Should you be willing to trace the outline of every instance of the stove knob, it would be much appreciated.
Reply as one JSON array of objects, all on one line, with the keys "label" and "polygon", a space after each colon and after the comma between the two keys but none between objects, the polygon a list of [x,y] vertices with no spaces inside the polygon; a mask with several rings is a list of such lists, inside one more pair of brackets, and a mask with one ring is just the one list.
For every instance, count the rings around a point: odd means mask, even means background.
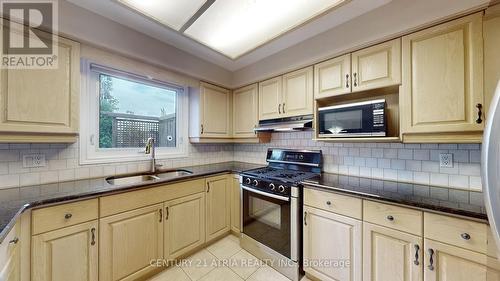
[{"label": "stove knob", "polygon": [[272,183],[270,183],[269,186],[273,192],[274,191],[276,190],[276,186]]},{"label": "stove knob", "polygon": [[285,190],[285,187],[282,185],[279,186],[279,190],[282,194]]},{"label": "stove knob", "polygon": [[246,184],[251,184],[251,179],[250,178],[246,178],[245,181]]},{"label": "stove knob", "polygon": [[258,186],[259,182],[257,180],[253,180],[253,184],[254,186]]}]

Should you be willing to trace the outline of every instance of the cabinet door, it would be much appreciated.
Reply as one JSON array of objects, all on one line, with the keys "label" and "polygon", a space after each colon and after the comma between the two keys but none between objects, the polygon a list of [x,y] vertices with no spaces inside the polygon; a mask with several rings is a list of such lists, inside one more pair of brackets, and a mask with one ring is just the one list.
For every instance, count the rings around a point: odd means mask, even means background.
[{"label": "cabinet door", "polygon": [[498,280],[499,272],[497,268],[490,266],[486,255],[428,239],[425,239],[425,262],[424,275],[426,281],[483,281]]},{"label": "cabinet door", "polygon": [[206,240],[207,242],[226,233],[230,230],[230,191],[229,187],[231,183],[228,176],[224,175],[207,179],[206,210]]},{"label": "cabinet door", "polygon": [[23,243],[19,240],[22,239],[20,231],[20,223],[16,223],[4,239],[2,243],[0,243],[0,280],[5,281],[19,281],[21,277],[21,264],[20,266],[21,258],[21,249],[20,244]]},{"label": "cabinet door", "polygon": [[485,105],[485,111],[488,112],[489,107],[495,92],[498,82],[500,79],[500,48],[497,46],[500,46],[500,5],[496,5],[487,9],[485,14],[483,26],[484,46],[484,81]]},{"label": "cabinet door", "polygon": [[[362,235],[361,231],[362,225],[361,221],[314,208],[304,206],[303,250],[304,266],[304,271],[321,280],[327,281],[328,280],[342,281],[361,280],[362,272],[361,262],[362,260]],[[322,264],[322,260],[332,262],[337,261],[350,263],[347,265]]]},{"label": "cabinet door", "polygon": [[258,124],[258,85],[255,84],[233,91],[233,137],[238,138],[243,137],[241,138],[256,137],[254,129]]},{"label": "cabinet door", "polygon": [[475,131],[482,131],[484,122],[477,123],[479,110],[476,106],[483,103],[483,54],[482,17],[481,12],[473,15],[453,21],[403,37],[403,82],[401,99],[403,118],[404,133],[429,133]]},{"label": "cabinet door", "polygon": [[394,40],[380,44],[352,53],[352,91],[359,91],[401,84],[401,39],[399,38]]},{"label": "cabinet door", "polygon": [[231,117],[231,96],[229,90],[206,83],[201,83],[200,95],[201,115],[201,137],[230,137],[231,133],[230,123]]},{"label": "cabinet door", "polygon": [[418,281],[422,280],[422,238],[420,237],[384,227],[364,222],[363,225],[363,280],[368,281]]},{"label": "cabinet door", "polygon": [[65,281],[69,280],[76,281],[98,281],[98,247],[97,238],[98,232],[97,221],[93,221],[37,235],[32,237],[32,281]]},{"label": "cabinet door", "polygon": [[[38,134],[43,134],[47,141],[47,135],[62,134],[60,140],[55,136],[54,141],[64,140],[64,134],[77,134],[79,122],[80,62],[80,48],[79,43],[60,37],[58,37],[58,67],[54,69],[28,69],[24,70],[12,69],[0,69],[0,106],[2,113],[0,117],[0,132],[6,132],[25,133],[33,136],[32,140],[36,141]],[[44,32],[42,36],[53,36]]]},{"label": "cabinet door", "polygon": [[314,96],[316,99],[321,98],[339,95],[351,92],[351,54],[348,54],[314,65]]},{"label": "cabinet door", "polygon": [[302,69],[283,75],[283,92],[282,105],[281,109],[284,117],[297,116],[302,115],[313,114],[313,66]]},{"label": "cabinet door", "polygon": [[165,259],[174,259],[185,253],[186,253],[201,245],[205,242],[205,193],[200,193],[169,201],[165,203],[165,226],[164,253]]},{"label": "cabinet door", "polygon": [[259,120],[273,119],[281,117],[282,112],[281,108],[282,98],[282,76],[274,78],[259,83],[259,100],[258,98],[259,105]]},{"label": "cabinet door", "polygon": [[149,264],[152,259],[163,259],[163,204],[154,205],[119,214],[104,218],[100,220],[100,235],[99,280],[104,281],[127,280],[135,280],[156,269]]},{"label": "cabinet door", "polygon": [[241,191],[240,186],[239,177],[240,176],[236,175],[232,177],[231,194],[231,229],[233,232],[240,233],[241,225]]}]

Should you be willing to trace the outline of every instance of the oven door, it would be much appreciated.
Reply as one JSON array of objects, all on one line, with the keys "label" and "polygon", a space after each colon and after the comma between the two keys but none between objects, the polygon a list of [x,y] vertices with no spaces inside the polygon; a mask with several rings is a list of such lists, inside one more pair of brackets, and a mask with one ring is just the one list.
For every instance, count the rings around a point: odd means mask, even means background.
[{"label": "oven door", "polygon": [[291,233],[295,231],[296,226],[291,224],[295,217],[292,213],[292,209],[295,202],[288,197],[271,194],[250,188],[242,185],[242,225],[243,233],[260,243],[272,249],[282,255],[292,260],[297,261],[297,251],[292,245]]}]

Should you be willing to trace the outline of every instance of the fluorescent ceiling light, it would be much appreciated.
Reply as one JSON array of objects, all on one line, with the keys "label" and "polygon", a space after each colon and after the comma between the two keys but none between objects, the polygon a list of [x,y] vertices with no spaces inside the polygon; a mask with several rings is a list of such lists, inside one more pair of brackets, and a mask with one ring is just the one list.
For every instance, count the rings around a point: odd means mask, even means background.
[{"label": "fluorescent ceiling light", "polygon": [[205,0],[115,0],[120,3],[121,3],[134,10],[160,23],[178,31],[179,31],[184,24],[192,17],[205,2]]},{"label": "fluorescent ceiling light", "polygon": [[233,59],[238,57],[277,37],[282,34],[341,4],[344,0],[222,0],[217,0],[185,31],[186,35],[215,50]]}]

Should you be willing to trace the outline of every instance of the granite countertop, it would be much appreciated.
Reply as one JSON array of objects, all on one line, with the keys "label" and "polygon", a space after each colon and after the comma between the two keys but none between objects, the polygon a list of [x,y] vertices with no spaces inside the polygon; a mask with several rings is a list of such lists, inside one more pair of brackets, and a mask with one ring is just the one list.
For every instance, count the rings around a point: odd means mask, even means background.
[{"label": "granite countertop", "polygon": [[223,173],[237,173],[246,170],[262,167],[263,165],[245,163],[241,162],[226,162],[213,164],[178,168],[193,172],[192,174],[171,179],[157,180],[138,184],[128,185],[112,185],[108,184],[105,178],[98,178],[64,182],[15,188],[0,190],[0,243],[2,243],[4,238],[16,222],[21,213],[28,209],[39,206],[74,200],[86,199],[116,193],[141,189],[150,187],[151,185],[183,181]]},{"label": "granite countertop", "polygon": [[303,182],[306,187],[313,187],[359,197],[369,199],[376,200],[405,205],[431,211],[447,213],[452,215],[463,216],[470,218],[487,221],[487,217],[483,201],[482,200],[483,194],[479,192],[463,190],[454,190],[447,188],[424,185],[404,183],[394,181],[382,180],[326,173],[321,174],[323,175]]}]

